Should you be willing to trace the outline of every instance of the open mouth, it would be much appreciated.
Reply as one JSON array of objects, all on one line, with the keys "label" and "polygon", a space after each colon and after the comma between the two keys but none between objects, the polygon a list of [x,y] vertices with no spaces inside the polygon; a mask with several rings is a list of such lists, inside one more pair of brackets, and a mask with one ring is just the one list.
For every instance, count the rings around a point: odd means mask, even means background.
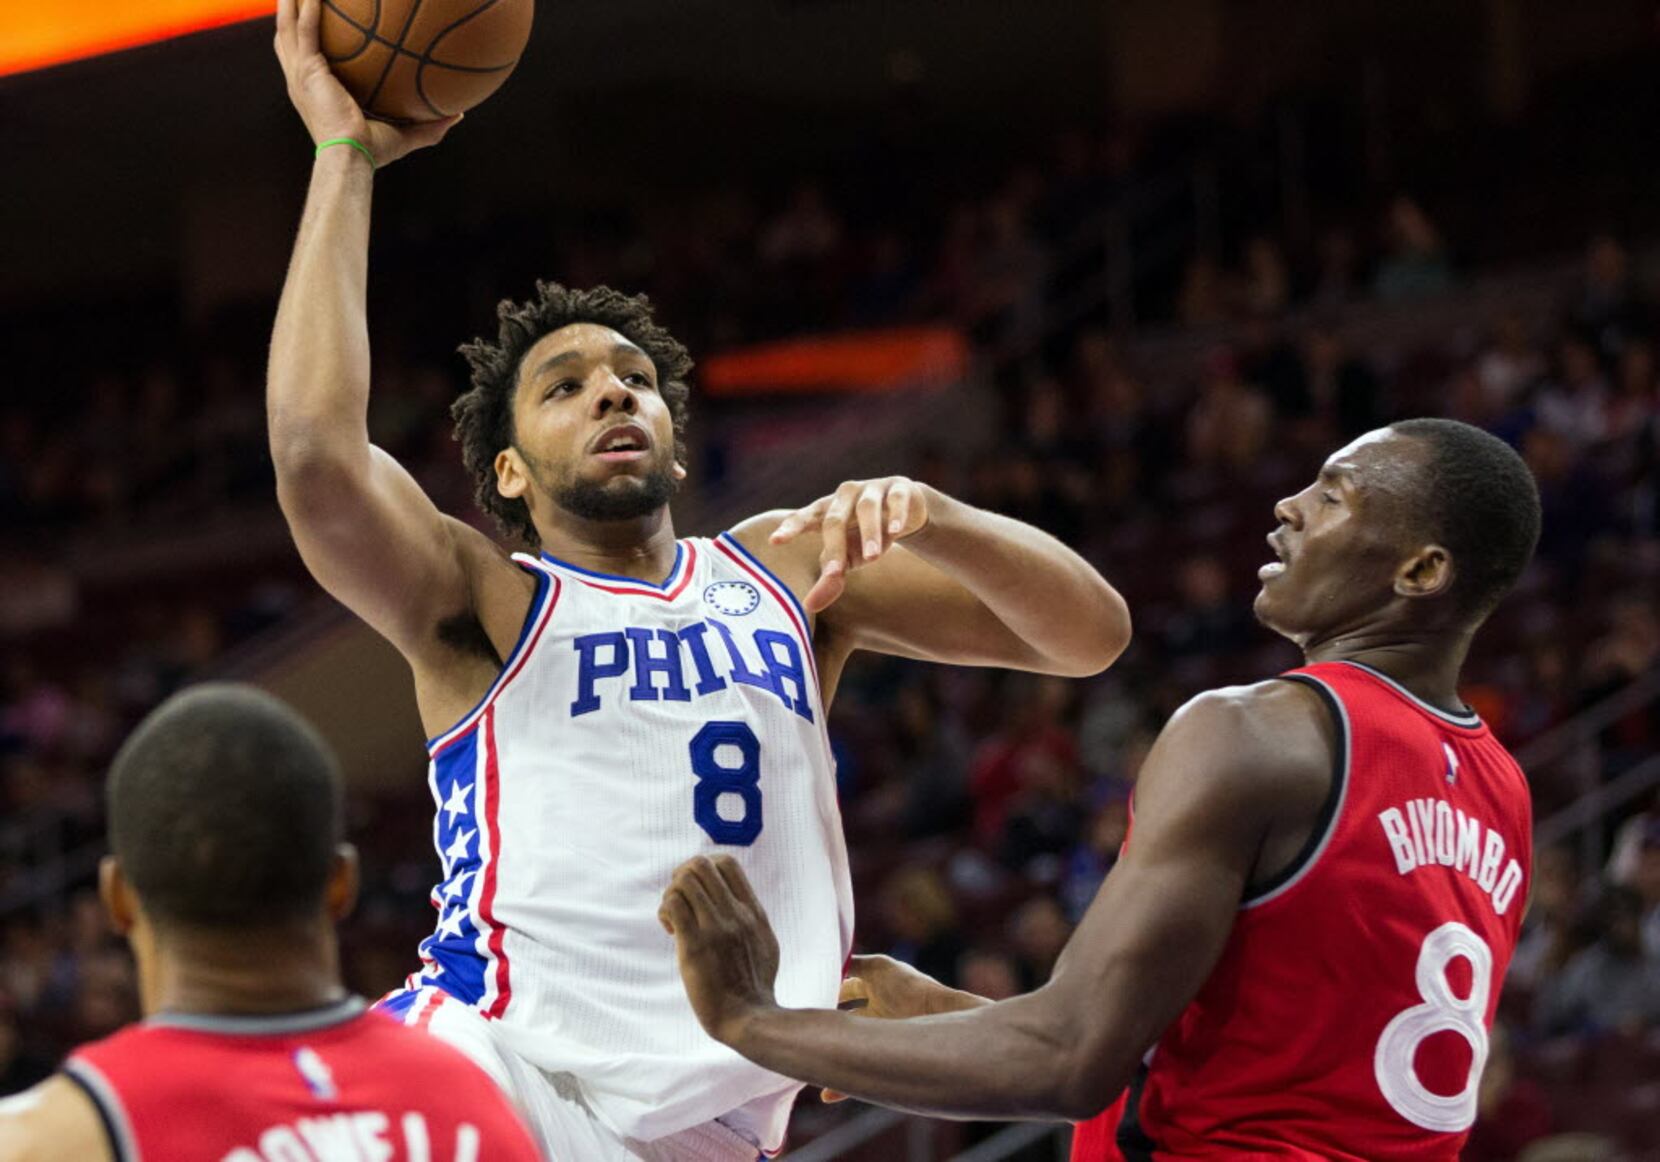
[{"label": "open mouth", "polygon": [[617,426],[603,433],[592,445],[592,453],[603,460],[617,462],[643,458],[650,451],[651,442],[647,433],[635,424]]},{"label": "open mouth", "polygon": [[1289,552],[1277,532],[1268,535],[1266,539],[1270,547],[1275,553],[1277,560],[1267,563],[1260,568],[1258,573],[1259,579],[1265,581],[1279,576],[1285,572],[1289,563]]}]

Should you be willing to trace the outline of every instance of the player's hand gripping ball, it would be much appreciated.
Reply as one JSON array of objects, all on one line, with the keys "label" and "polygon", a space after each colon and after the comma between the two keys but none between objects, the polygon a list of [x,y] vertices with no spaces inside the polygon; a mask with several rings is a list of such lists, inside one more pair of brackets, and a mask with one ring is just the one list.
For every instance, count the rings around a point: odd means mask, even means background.
[{"label": "player's hand gripping ball", "polygon": [[528,41],[533,17],[533,0],[322,0],[320,39],[322,54],[347,90],[370,115],[390,121],[433,121],[472,109],[501,86],[516,65]]}]

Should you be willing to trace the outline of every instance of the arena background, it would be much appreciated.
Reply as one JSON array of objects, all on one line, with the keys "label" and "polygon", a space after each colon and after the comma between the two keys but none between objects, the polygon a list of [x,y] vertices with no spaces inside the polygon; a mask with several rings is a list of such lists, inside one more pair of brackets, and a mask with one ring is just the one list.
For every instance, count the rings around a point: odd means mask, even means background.
[{"label": "arena background", "polygon": [[[1538,561],[1477,646],[1465,693],[1521,757],[1534,783],[1540,849],[1527,932],[1507,985],[1470,1159],[1660,1157],[1660,401],[1653,332],[1660,193],[1657,9],[1646,0],[1119,0],[545,0],[523,65],[444,145],[400,162],[378,179],[371,294],[375,433],[451,512],[475,515],[445,413],[464,376],[454,345],[489,326],[498,297],[527,295],[536,276],[649,291],[700,360],[691,482],[676,508],[682,532],[713,532],[738,514],[807,500],[844,476],[901,471],[1049,529],[1088,555],[1132,600],[1136,643],[1105,677],[1072,683],[863,658],[850,667],[831,723],[860,906],[859,942],[990,997],[1039,985],[1118,847],[1138,763],[1159,723],[1193,690],[1282,669],[1294,658],[1248,614],[1272,506],[1340,439],[1392,417],[1444,413],[1484,425],[1517,444],[1540,479],[1547,521]],[[133,972],[92,897],[105,765],[124,730],[173,688],[210,675],[256,681],[295,701],[345,754],[367,891],[344,935],[350,983],[372,996],[401,979],[431,921],[426,895],[437,871],[409,680],[398,659],[308,581],[277,513],[263,430],[263,353],[310,161],[260,20],[0,79],[0,351],[0,1095],[32,1084],[70,1047],[135,1017]],[[794,1119],[793,1159],[1052,1158],[1065,1130],[930,1123],[806,1095]]]}]

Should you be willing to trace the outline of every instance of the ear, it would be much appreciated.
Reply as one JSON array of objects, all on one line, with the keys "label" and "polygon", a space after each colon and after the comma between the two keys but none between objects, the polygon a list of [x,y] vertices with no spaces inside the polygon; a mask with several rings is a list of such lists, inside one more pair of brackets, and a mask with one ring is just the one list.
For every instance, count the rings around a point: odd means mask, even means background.
[{"label": "ear", "polygon": [[509,498],[522,498],[528,491],[530,480],[527,468],[516,450],[510,447],[499,452],[494,462],[497,479],[497,490],[500,495]]},{"label": "ear", "polygon": [[1436,597],[1446,594],[1452,586],[1455,574],[1451,555],[1443,546],[1432,544],[1421,549],[1397,571],[1393,588],[1397,595],[1410,598]]},{"label": "ear", "polygon": [[357,849],[351,843],[340,843],[337,847],[325,890],[325,906],[331,922],[339,922],[351,913],[357,901],[360,884],[360,867]]},{"label": "ear", "polygon": [[119,936],[126,937],[136,924],[141,909],[138,897],[125,877],[116,857],[112,854],[104,856],[100,862],[98,887],[100,899],[112,927]]},{"label": "ear", "polygon": [[688,473],[685,467],[677,461],[672,465],[671,474],[673,478],[677,483],[683,482],[688,478]]}]

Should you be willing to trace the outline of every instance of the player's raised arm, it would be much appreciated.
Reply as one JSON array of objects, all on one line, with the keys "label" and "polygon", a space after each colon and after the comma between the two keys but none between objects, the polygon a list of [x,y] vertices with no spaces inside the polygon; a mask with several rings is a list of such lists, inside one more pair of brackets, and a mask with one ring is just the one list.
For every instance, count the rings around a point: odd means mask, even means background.
[{"label": "player's raised arm", "polygon": [[768,969],[772,935],[736,864],[699,860],[683,866],[665,895],[661,920],[674,933],[689,996],[708,1032],[752,1060],[785,1075],[881,1104],[936,1116],[1083,1119],[1108,1106],[1127,1083],[1138,1060],[1196,994],[1220,955],[1259,860],[1283,844],[1287,819],[1315,814],[1330,780],[1331,726],[1312,694],[1288,683],[1201,696],[1176,716],[1151,751],[1138,782],[1134,835],[1042,989],[1008,1001],[910,1020],[867,1020],[846,1012],[780,1009],[773,997]]},{"label": "player's raised arm", "polygon": [[454,119],[400,128],[368,119],[330,71],[317,46],[321,0],[280,0],[275,44],[291,98],[315,143],[348,140],[319,150],[275,325],[268,369],[268,422],[280,502],[305,562],[323,586],[409,654],[437,618],[468,606],[468,587],[457,541],[472,530],[443,517],[405,470],[368,440],[367,413],[370,377],[366,290],[371,195],[375,169],[441,137]]},{"label": "player's raised arm", "polygon": [[1000,666],[1068,676],[1087,676],[1107,668],[1127,646],[1131,632],[1129,609],[1120,594],[1079,555],[1036,527],[961,502],[929,486],[900,477],[843,483],[836,491],[795,512],[764,514],[734,531],[754,551],[773,554],[787,572],[809,584],[804,605],[817,616],[821,650],[867,649],[940,662]]}]

